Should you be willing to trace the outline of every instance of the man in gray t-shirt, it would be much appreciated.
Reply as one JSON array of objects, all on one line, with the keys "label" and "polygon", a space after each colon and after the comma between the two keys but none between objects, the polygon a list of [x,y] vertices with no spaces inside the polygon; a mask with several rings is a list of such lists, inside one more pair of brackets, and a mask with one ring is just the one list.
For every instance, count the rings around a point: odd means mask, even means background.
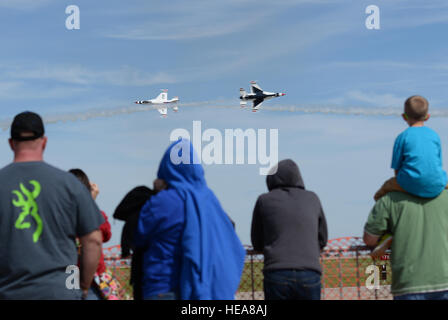
[{"label": "man in gray t-shirt", "polygon": [[[43,123],[38,115],[30,112],[18,114],[12,123],[10,144],[14,154],[14,162],[0,170],[0,299],[78,299],[88,291],[97,265],[101,250],[101,234],[98,230],[103,220],[98,208],[87,190],[73,175],[53,167],[43,162],[43,153],[47,140],[44,134]],[[78,260],[76,242],[77,236],[80,240],[81,246],[80,273],[80,291],[75,276]]]}]

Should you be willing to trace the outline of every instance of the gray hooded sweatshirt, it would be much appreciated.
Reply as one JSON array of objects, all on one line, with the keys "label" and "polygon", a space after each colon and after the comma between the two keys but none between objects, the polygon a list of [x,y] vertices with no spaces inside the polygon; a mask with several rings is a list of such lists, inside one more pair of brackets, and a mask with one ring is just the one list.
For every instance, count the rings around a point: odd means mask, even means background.
[{"label": "gray hooded sweatshirt", "polygon": [[279,162],[277,172],[273,175],[267,175],[267,184],[269,192],[258,197],[253,213],[251,236],[252,244],[255,251],[264,252],[264,271],[285,269],[313,270],[321,273],[320,259],[320,250],[327,244],[327,226],[325,216],[319,198],[315,193],[306,190],[298,167],[294,161],[288,159]]}]

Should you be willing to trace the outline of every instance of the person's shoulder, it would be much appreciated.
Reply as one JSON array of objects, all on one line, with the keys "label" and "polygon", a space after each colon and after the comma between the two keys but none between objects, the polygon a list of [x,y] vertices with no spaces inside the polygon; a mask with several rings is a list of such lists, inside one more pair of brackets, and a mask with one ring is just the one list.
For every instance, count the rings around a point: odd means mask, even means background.
[{"label": "person's shoulder", "polygon": [[155,208],[163,207],[164,208],[168,207],[169,208],[177,208],[184,205],[181,197],[178,192],[174,189],[168,188],[170,189],[166,189],[162,190],[155,195],[152,196],[147,203],[149,205]]},{"label": "person's shoulder", "polygon": [[6,175],[10,172],[14,165],[14,163],[11,163],[1,168],[0,169],[0,176],[5,175]]},{"label": "person's shoulder", "polygon": [[274,195],[275,195],[276,191],[276,189],[273,190],[269,192],[262,193],[262,194],[258,196],[257,201],[257,202],[261,202],[267,199],[268,199]]},{"label": "person's shoulder", "polygon": [[397,202],[407,198],[412,195],[404,192],[389,192],[383,196],[375,202],[375,207],[389,207],[393,202]]},{"label": "person's shoulder", "polygon": [[313,202],[320,203],[320,198],[315,192],[310,190],[293,187],[289,188],[289,192],[284,190],[280,188],[272,190],[266,193],[260,195],[257,200],[260,204],[268,202],[274,199],[277,200],[281,197],[296,198],[309,202]]},{"label": "person's shoulder", "polygon": [[12,163],[6,166],[0,170],[0,175],[6,175],[10,173],[14,174],[16,170],[21,170],[25,168],[33,170],[33,172],[38,172],[40,176],[48,177],[57,182],[59,182],[59,178],[64,178],[67,173],[62,170],[55,167],[43,161],[34,161],[32,162],[24,162]]},{"label": "person's shoulder", "polygon": [[410,194],[406,192],[391,192],[380,198],[377,202],[377,204],[386,206],[387,207],[397,206],[403,207],[403,206],[407,207],[424,206],[431,202],[435,202],[434,201],[448,204],[448,191],[444,190],[438,197],[434,198],[423,198]]},{"label": "person's shoulder", "polygon": [[49,164],[45,163],[45,168],[47,177],[51,179],[53,185],[57,186],[60,191],[69,192],[72,196],[77,197],[82,197],[80,198],[86,197],[90,198],[91,197],[90,193],[84,185],[74,175],[67,171],[65,171]]},{"label": "person's shoulder", "polygon": [[395,140],[396,142],[400,142],[405,143],[411,139],[415,136],[414,128],[413,127],[409,127],[407,128],[398,134]]},{"label": "person's shoulder", "polygon": [[424,127],[427,134],[428,135],[439,140],[440,138],[439,134],[433,129],[429,127],[425,127],[427,126]]},{"label": "person's shoulder", "polygon": [[151,196],[143,206],[141,209],[140,214],[140,219],[163,219],[167,217],[172,217],[173,215],[177,215],[182,212],[184,212],[184,202],[175,189],[166,189],[160,191],[155,195]]},{"label": "person's shoulder", "polygon": [[404,144],[408,146],[413,146],[417,142],[415,141],[420,141],[423,139],[431,139],[431,140],[437,137],[438,137],[437,133],[433,130],[427,127],[409,127],[403,131],[397,136],[396,141],[402,144]]},{"label": "person's shoulder", "polygon": [[271,191],[264,193],[263,193],[260,195],[258,197],[255,203],[255,206],[259,208],[257,209],[260,210],[263,206],[263,204],[267,202],[269,203],[271,199],[275,198],[275,194],[274,190],[271,190]]},{"label": "person's shoulder", "polygon": [[305,200],[307,203],[315,208],[320,208],[322,211],[322,204],[320,198],[317,194],[316,192],[309,190],[304,190]]},{"label": "person's shoulder", "polygon": [[412,127],[409,127],[399,133],[397,136],[397,139],[401,138],[405,136],[409,135],[412,129]]},{"label": "person's shoulder", "polygon": [[176,200],[181,199],[180,195],[179,194],[175,189],[170,188],[159,191],[156,195],[154,195],[150,198],[158,200],[156,199],[169,200],[169,199]]},{"label": "person's shoulder", "polygon": [[70,176],[74,176],[68,172],[54,166],[48,163],[44,162],[41,162],[37,163],[37,168],[42,171],[46,174],[51,176],[51,178],[59,178],[65,180],[65,179],[69,179],[70,181]]},{"label": "person's shoulder", "polygon": [[410,127],[405,130],[400,134],[404,136],[404,137],[408,137],[412,138],[417,137],[422,137],[422,136],[426,138],[429,137],[433,138],[434,137],[439,137],[439,134],[433,129],[427,126],[422,126],[420,127]]},{"label": "person's shoulder", "polygon": [[74,175],[67,171],[65,171],[49,164],[45,163],[48,173],[54,181],[58,182],[76,190],[80,189],[83,190],[83,189],[79,187],[81,186],[85,188],[81,183]]},{"label": "person's shoulder", "polygon": [[257,201],[258,206],[260,206],[263,204],[268,204],[273,202],[271,201],[273,201],[277,202],[278,200],[283,198],[287,196],[287,193],[281,188],[275,188],[258,196]]},{"label": "person's shoulder", "polygon": [[318,200],[319,200],[319,197],[316,192],[315,192],[311,190],[304,190],[309,196]]}]

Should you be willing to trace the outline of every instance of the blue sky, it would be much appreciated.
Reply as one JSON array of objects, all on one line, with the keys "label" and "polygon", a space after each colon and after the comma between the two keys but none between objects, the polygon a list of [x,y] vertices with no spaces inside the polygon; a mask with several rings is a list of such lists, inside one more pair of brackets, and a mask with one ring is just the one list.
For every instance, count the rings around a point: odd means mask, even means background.
[{"label": "blue sky", "polygon": [[[133,108],[132,101],[154,97],[163,87],[181,98],[180,112],[162,120],[155,110],[46,125],[49,141],[45,160],[63,169],[81,166],[100,187],[99,205],[110,215],[126,192],[136,185],[152,183],[162,154],[168,145],[170,132],[176,128],[192,129],[192,120],[201,120],[204,128],[230,129],[273,128],[279,130],[279,158],[293,158],[299,164],[307,187],[320,195],[329,224],[330,237],[359,236],[368,213],[373,203],[372,196],[383,180],[392,175],[390,163],[393,140],[406,127],[398,116],[404,100],[410,95],[419,94],[428,97],[434,115],[447,111],[445,89],[448,84],[448,47],[445,40],[448,29],[448,2],[440,0],[429,1],[399,0],[389,1],[311,0],[141,1],[0,0],[0,123],[6,123],[17,113],[27,109],[39,112],[46,117],[79,114],[93,110],[107,111]],[[258,195],[266,191],[264,177],[258,175],[258,166],[242,165],[211,165],[204,168],[208,182],[237,226],[237,231],[243,243],[248,244],[252,209]],[[256,80],[267,90],[287,92],[286,96],[264,103],[262,111],[255,114],[238,108],[238,89],[244,86],[248,90],[249,80]],[[69,31],[65,27],[67,5],[78,5],[81,15],[81,29]],[[380,8],[381,30],[366,30],[366,7],[372,3]],[[439,132],[446,155],[446,118],[434,116],[427,124]],[[8,132],[0,132],[0,166],[10,163],[12,156],[7,145]],[[310,110],[348,110],[346,115],[279,111],[290,106]],[[118,244],[122,223],[112,221],[114,234],[111,244]],[[394,112],[393,116],[367,115],[376,110]],[[364,115],[349,115],[354,108]]]}]

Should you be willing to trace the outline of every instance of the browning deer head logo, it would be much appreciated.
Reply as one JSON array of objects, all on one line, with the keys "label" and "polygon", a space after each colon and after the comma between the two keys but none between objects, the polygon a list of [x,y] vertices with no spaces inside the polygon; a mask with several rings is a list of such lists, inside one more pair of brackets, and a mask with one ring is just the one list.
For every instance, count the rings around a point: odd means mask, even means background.
[{"label": "browning deer head logo", "polygon": [[30,191],[20,182],[20,191],[16,190],[13,190],[12,193],[17,196],[17,200],[12,199],[12,204],[17,207],[22,209],[21,213],[15,223],[15,227],[20,230],[27,229],[31,227],[31,223],[25,221],[28,215],[31,215],[35,222],[37,226],[35,231],[33,234],[33,242],[36,243],[39,239],[42,232],[43,226],[41,218],[38,213],[38,206],[35,200],[39,195],[41,190],[40,183],[34,180],[28,181],[34,188],[34,190]]}]

